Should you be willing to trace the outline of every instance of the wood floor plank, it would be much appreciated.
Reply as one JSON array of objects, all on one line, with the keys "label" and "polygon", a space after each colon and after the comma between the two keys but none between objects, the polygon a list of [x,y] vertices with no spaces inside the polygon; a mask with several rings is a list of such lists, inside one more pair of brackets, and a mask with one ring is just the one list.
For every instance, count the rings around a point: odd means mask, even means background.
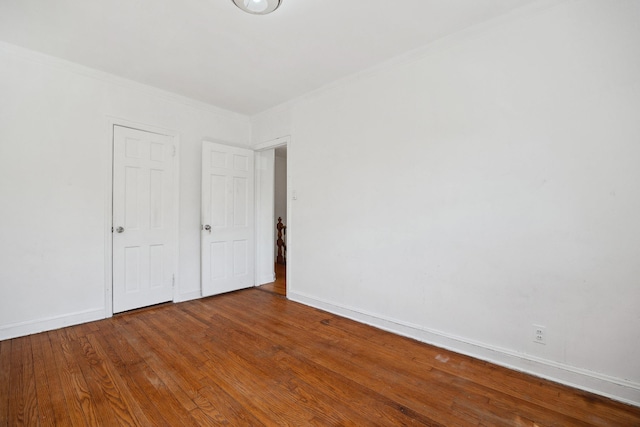
[{"label": "wood floor plank", "polygon": [[[433,420],[416,413],[408,414],[409,408],[402,408],[396,403],[344,377],[338,377],[333,373],[297,353],[294,349],[286,348],[264,339],[258,348],[252,341],[260,339],[239,333],[238,326],[229,319],[218,315],[210,316],[211,323],[216,325],[222,332],[216,334],[216,344],[225,349],[232,343],[239,344],[234,346],[241,353],[243,358],[250,360],[258,353],[262,357],[270,358],[273,362],[270,369],[270,376],[276,375],[279,379],[288,378],[304,378],[307,385],[316,390],[321,390],[331,401],[333,408],[342,414],[348,414],[349,419],[360,425],[365,424],[374,420],[382,421],[386,424],[403,425],[438,425]],[[215,348],[208,348],[209,353],[215,352]],[[282,372],[286,372],[286,377]]]},{"label": "wood floor plank", "polygon": [[[459,371],[452,369],[449,373],[456,375],[460,372],[471,371],[475,371],[482,367],[489,368],[490,372],[480,370],[478,374],[473,378],[482,377],[483,381],[489,376],[491,383],[497,390],[505,390],[507,394],[514,391],[512,387],[501,384],[504,380],[504,373],[514,374],[526,377],[535,384],[543,384],[554,389],[554,396],[560,396],[563,402],[562,395],[568,395],[573,396],[584,393],[553,383],[511,371],[480,361],[464,356],[437,349],[439,355],[443,353],[451,354],[449,358],[460,358],[468,364],[471,362],[474,366],[469,367],[465,366]],[[585,423],[596,423],[593,425],[609,425],[610,420],[600,419],[582,408],[572,412],[569,417],[565,416],[564,412],[567,408],[560,404],[554,407],[562,412],[556,412],[555,416],[559,419],[564,419],[572,422],[566,425],[582,425]],[[278,319],[288,319],[296,325],[303,324],[305,329],[309,330],[313,329],[317,331],[319,330],[317,325],[311,325],[300,320],[301,312],[291,308],[287,301],[277,300],[270,301],[269,309],[276,311]],[[616,425],[633,425],[634,420],[637,419],[637,414],[630,414],[626,405],[621,405],[627,408],[627,411],[623,411],[623,417],[614,417]],[[296,306],[302,308],[302,312],[311,317],[315,316],[315,320],[319,324],[322,320],[335,319],[330,315],[323,319],[327,314],[318,310],[311,312],[307,312],[306,307]],[[241,316],[246,312],[237,299],[226,298],[233,305],[236,315]],[[263,307],[264,305],[258,302],[264,296],[261,294],[253,294],[248,302],[251,307]],[[600,398],[599,401],[601,405],[617,407],[620,403],[612,402],[604,398]],[[539,403],[545,402],[544,395],[544,391],[539,391],[538,398],[533,401]],[[264,327],[266,323],[260,325],[250,319],[246,327]],[[288,312],[286,316],[277,308],[284,303]],[[580,403],[584,406],[593,406],[589,399],[586,399]],[[375,331],[375,329],[356,323],[355,328],[367,328]],[[527,392],[526,384],[516,391]],[[540,406],[546,409],[550,409],[548,403]],[[329,349],[323,349],[321,346],[317,351],[332,351]],[[426,347],[430,347],[421,343],[414,342],[419,346]],[[545,413],[538,408],[533,412],[541,413]],[[342,318],[342,322],[354,323]],[[496,370],[500,371],[501,375],[496,375]],[[332,323],[330,322],[321,322],[325,325]],[[337,340],[331,343],[336,344]],[[291,335],[296,336],[295,332]]]},{"label": "wood floor plank", "polygon": [[[194,401],[202,413],[209,419],[215,420],[216,423],[228,423],[231,425],[261,425],[260,421],[249,413],[234,399],[221,388],[217,385],[216,381],[210,382],[205,379],[207,373],[203,371],[199,382],[201,386],[197,391],[193,390]],[[193,345],[191,347],[196,348],[195,354],[201,353],[202,349],[201,343],[209,339],[205,331],[211,327],[211,324],[204,322],[200,322],[196,319],[191,317],[182,317],[178,320],[181,326],[192,331],[189,338]],[[200,363],[209,360],[206,356],[197,359],[191,360],[192,364],[196,360]],[[184,339],[178,331],[178,340]],[[168,319],[159,319],[158,322],[163,323]],[[183,308],[181,312],[186,312]],[[198,414],[199,418],[203,415]]]},{"label": "wood floor plank", "polygon": [[[60,373],[59,366],[56,359],[50,333],[39,334],[41,338],[40,343],[37,348],[43,369],[45,373],[43,378],[42,373],[36,375],[38,379],[45,378],[50,393],[52,409],[54,418],[54,425],[74,425],[70,413],[64,386]],[[36,347],[34,347],[34,355],[36,352]],[[62,351],[58,347],[57,351]]]},{"label": "wood floor plank", "polygon": [[23,350],[25,338],[12,339],[11,366],[9,382],[11,398],[8,406],[7,415],[8,425],[15,426],[24,424],[24,414],[22,413],[24,405],[24,401],[26,397],[23,385],[24,381],[23,376]]},{"label": "wood floor plank", "polygon": [[[143,411],[139,404],[138,399],[134,397],[132,390],[125,381],[121,378],[102,345],[95,336],[95,334],[89,334],[86,336],[85,351],[85,355],[92,358],[90,362],[93,370],[102,381],[101,386],[107,393],[113,412],[123,425],[156,425],[147,416],[147,412]],[[100,341],[104,342],[102,335]]]},{"label": "wood floor plank", "polygon": [[197,422],[189,413],[198,407],[192,399],[182,388],[192,379],[183,377],[180,360],[173,358],[172,349],[166,346],[163,342],[156,340],[152,333],[148,329],[146,322],[138,323],[138,319],[132,319],[121,327],[127,332],[126,337],[128,342],[143,358],[145,363],[139,367],[139,375],[143,375],[147,380],[138,382],[143,390],[147,392],[152,400],[158,402],[163,402],[162,415],[170,425],[197,426]]},{"label": "wood floor plank", "polygon": [[37,424],[38,416],[37,399],[35,389],[35,379],[33,369],[33,361],[30,341],[30,337],[22,337],[14,340],[12,347],[12,351],[11,364],[12,364],[11,375],[9,383],[11,397],[15,393],[18,398],[11,398],[9,404],[9,409],[8,424],[12,426],[33,425]]},{"label": "wood floor plank", "polygon": [[628,405],[431,346],[296,303],[262,289],[253,289],[177,304],[167,304],[122,314],[97,322],[0,342],[0,427],[20,425],[69,425],[73,426],[118,425],[191,426],[214,425],[247,426],[295,425],[458,426],[640,426],[640,408]]},{"label": "wood floor plank", "polygon": [[[528,416],[536,420],[547,420],[551,418],[566,423],[560,425],[607,425],[608,421],[595,415],[588,409],[594,406],[589,399],[579,399],[569,403],[564,396],[574,397],[582,392],[557,384],[512,371],[466,356],[444,351],[410,339],[402,338],[387,334],[393,338],[390,344],[380,338],[380,330],[317,310],[309,313],[304,307],[287,305],[285,301],[273,300],[270,310],[279,305],[285,306],[291,316],[280,316],[285,323],[290,318],[289,324],[296,328],[302,323],[297,320],[305,312],[305,317],[313,322],[303,324],[306,330],[313,330],[326,338],[335,337],[333,343],[338,346],[340,341],[349,342],[349,348],[354,348],[358,338],[371,342],[372,333],[376,335],[380,345],[396,351],[399,359],[417,353],[430,354],[431,362],[423,360],[422,367],[435,367],[451,376],[446,379],[438,378],[438,383],[448,382],[453,378],[464,378],[470,386],[476,384],[487,388],[481,390],[477,387],[465,387],[465,391],[470,392],[474,390],[492,398],[492,404],[503,405],[518,405],[522,418]],[[630,419],[628,412],[623,412],[620,416],[611,412],[609,417],[620,425],[627,425],[633,421],[633,414]],[[540,397],[545,394],[537,391],[531,394],[532,388],[543,387],[554,390],[552,399]],[[617,406],[617,402],[600,399],[599,404],[604,405],[611,411]],[[255,294],[251,296],[250,303],[257,307],[263,306],[259,302],[263,295]],[[505,373],[524,380],[521,382],[504,381]],[[372,347],[373,353],[381,356],[386,353],[378,347]],[[424,369],[412,366],[414,374],[425,373]],[[243,312],[234,299],[229,301],[236,306],[236,314]],[[403,352],[399,345],[411,347],[411,353]],[[460,401],[454,397],[456,401],[456,408],[460,408]],[[478,410],[464,413],[478,415]],[[487,406],[488,417],[492,406]],[[558,408],[562,408],[562,412],[557,412]],[[412,363],[417,360],[412,356]],[[520,397],[514,400],[513,395]],[[505,422],[510,423],[509,417]],[[450,355],[443,357],[445,353]]]},{"label": "wood floor plank", "polygon": [[[422,364],[423,369],[419,369],[420,365],[414,364],[415,356],[407,366],[413,374],[394,366],[393,359],[406,360],[402,357],[417,353],[408,353],[404,347],[412,347],[417,344],[415,351],[425,347],[423,343],[417,343],[412,340],[398,340],[396,336],[391,336],[396,343],[395,347],[386,345],[386,341],[380,341],[381,346],[370,345],[370,349],[366,349],[367,343],[371,343],[369,334],[363,335],[367,337],[359,346],[355,335],[343,330],[333,328],[334,324],[343,320],[332,318],[330,322],[320,316],[318,317],[323,320],[317,323],[323,327],[308,326],[307,329],[315,328],[319,335],[326,338],[335,336],[337,351],[342,352],[339,342],[348,342],[348,347],[357,349],[357,353],[352,353],[351,357],[360,357],[358,361],[363,362],[360,353],[370,351],[378,359],[385,357],[392,358],[389,360],[385,359],[385,364],[393,368],[398,375],[422,375],[424,382],[432,382],[437,379],[436,384],[448,384],[453,386],[448,389],[442,388],[433,390],[441,397],[448,394],[455,403],[455,408],[459,408],[467,401],[471,400],[478,410],[461,412],[483,421],[482,408],[477,402],[482,399],[474,399],[479,396],[484,396],[490,399],[485,406],[487,417],[492,413],[488,410],[495,405],[517,405],[520,410],[520,418],[524,419],[528,417],[533,420],[548,424],[550,418],[557,420],[567,425],[581,425],[579,420],[557,413],[550,416],[548,410],[520,399],[516,399],[506,394],[482,387],[470,381],[465,381],[460,387],[452,382],[459,380],[457,376],[445,371],[432,371],[434,363],[440,363],[434,357],[431,364]],[[513,420],[510,415],[505,419],[500,419],[496,416],[491,416],[491,422],[495,423],[499,421],[506,425],[512,424]],[[355,329],[361,328],[365,325],[354,325]],[[399,346],[400,341],[406,346]],[[461,393],[462,389],[466,393]]]},{"label": "wood floor plank", "polygon": [[9,409],[11,368],[12,340],[7,340],[3,341],[0,341],[0,427],[7,427],[9,422]]},{"label": "wood floor plank", "polygon": [[[222,415],[223,419],[227,421],[232,426],[260,426],[265,424],[244,408],[240,403],[221,388],[213,381],[212,383],[200,389],[199,394],[218,412]],[[216,416],[216,423],[219,419]]]},{"label": "wood floor plank", "polygon": [[[313,361],[372,390],[380,392],[396,402],[401,406],[431,418],[436,422],[447,425],[461,425],[476,424],[479,420],[466,414],[452,414],[450,409],[457,392],[443,383],[433,383],[423,376],[424,372],[417,370],[409,376],[393,357],[378,358],[369,356],[376,354],[376,343],[371,341],[366,342],[346,341],[329,333],[322,332],[314,325],[301,318],[292,323],[277,319],[267,322],[258,322],[233,300],[228,300],[225,310],[233,313],[235,320],[242,320],[247,327],[268,335],[275,339],[285,342],[287,346],[304,349],[310,356]],[[315,340],[307,340],[303,338],[305,330],[316,330]],[[382,361],[386,369],[377,369]],[[367,350],[367,346],[375,348]]]},{"label": "wood floor plank", "polygon": [[[191,417],[201,426],[215,426],[226,425],[230,426],[235,424],[230,424],[226,419],[222,419],[217,415],[209,413],[205,410],[198,406],[190,412]],[[207,404],[208,407],[211,404]]]},{"label": "wood floor plank", "polygon": [[128,387],[132,400],[136,401],[136,418],[143,419],[138,413],[140,410],[149,421],[149,425],[160,426],[174,426],[181,425],[179,416],[173,411],[161,411],[154,402],[165,400],[163,393],[168,393],[166,386],[158,376],[149,366],[144,359],[114,327],[112,331],[101,330],[100,338],[104,341],[105,351],[122,383],[121,388]]},{"label": "wood floor plank", "polygon": [[[273,389],[273,384],[264,382],[270,375],[243,360],[239,355],[234,352],[226,353],[224,357],[212,356],[207,357],[199,352],[192,352],[187,348],[182,352],[182,356],[193,364],[203,363],[206,365],[202,370],[203,375],[207,376],[209,372],[216,372],[216,378],[221,386],[228,387],[231,383],[233,390],[242,389],[244,393],[236,395],[243,399],[245,405],[250,405],[255,410],[260,403],[253,399],[247,400],[247,396],[258,396],[259,390],[269,389],[270,391],[266,398],[270,400],[274,407],[266,407],[262,405],[258,410],[259,416],[266,416],[279,424],[288,424],[287,419],[283,417],[285,407],[290,412],[294,411],[296,417],[310,422],[323,414],[315,413],[303,407],[291,406],[291,402],[284,401],[282,397],[290,398],[290,394],[281,388]],[[192,321],[191,327],[187,326],[200,341],[204,336],[204,327],[208,327],[208,325]],[[177,332],[168,329],[161,332],[167,335],[168,339],[180,339]],[[281,392],[280,399],[272,397],[275,391]],[[180,322],[184,325],[190,320],[183,317]],[[221,375],[226,381],[220,382]],[[154,319],[149,322],[154,325]]]},{"label": "wood floor plank", "polygon": [[[209,370],[213,371],[217,369],[225,373],[216,373],[216,381],[222,381],[221,386],[229,390],[233,389],[241,391],[241,395],[237,394],[235,398],[241,400],[244,395],[243,405],[262,418],[266,417],[267,421],[275,425],[293,425],[292,420],[298,420],[299,423],[309,425],[327,425],[339,423],[340,419],[333,419],[331,423],[320,412],[296,403],[305,401],[305,394],[296,389],[298,384],[288,384],[289,378],[269,376],[254,367],[234,352],[228,352],[224,357],[217,355],[211,355],[211,360],[204,365]],[[249,396],[260,396],[260,399],[248,399]],[[258,394],[262,390],[269,390],[269,393]],[[315,399],[313,403],[320,403]]]},{"label": "wood floor plank", "polygon": [[37,425],[40,417],[40,412],[38,407],[38,403],[36,391],[36,379],[34,370],[33,355],[30,337],[25,337],[25,344],[23,356],[23,381],[24,392],[26,395],[24,401],[24,407],[23,409],[25,425]]},{"label": "wood floor plank", "polygon": [[[39,421],[41,426],[52,426],[59,425],[65,421],[64,400],[64,396],[58,393],[59,388],[59,380],[53,359],[46,356],[46,347],[50,347],[49,339],[46,333],[30,335],[33,356],[34,368],[34,375],[36,379],[44,378],[46,381],[39,380],[35,382],[36,388],[37,405],[40,411]],[[66,421],[68,425],[70,422],[67,417]]]},{"label": "wood floor plank", "polygon": [[122,403],[119,395],[113,385],[104,371],[103,366],[94,366],[94,364],[99,363],[94,355],[94,351],[88,343],[83,332],[83,325],[73,328],[67,328],[66,334],[72,344],[71,350],[80,372],[84,379],[88,391],[88,395],[92,402],[96,413],[96,419],[101,420],[109,419],[120,424],[131,425],[131,419],[123,419],[123,410],[121,406]]},{"label": "wood floor plank", "polygon": [[[213,346],[208,346],[207,350],[211,360],[205,365],[212,370],[222,365],[232,373],[235,381],[245,381],[247,385],[262,388],[268,388],[272,391],[266,397],[262,397],[253,404],[259,403],[269,410],[277,405],[296,405],[300,414],[294,414],[295,419],[305,419],[323,425],[329,425],[350,422],[362,425],[366,419],[346,405],[317,388],[309,376],[305,378],[299,377],[288,367],[284,367],[278,361],[283,357],[283,350],[266,342],[261,342],[236,331],[231,328],[226,328],[225,333],[227,339],[238,344],[232,352],[217,352]],[[259,358],[268,358],[273,362],[266,368],[253,362],[255,354],[260,354]],[[234,360],[236,367],[223,364],[230,360]],[[339,416],[331,415],[335,411]]]},{"label": "wood floor plank", "polygon": [[196,405],[193,401],[202,385],[200,382],[201,374],[196,368],[201,365],[202,360],[195,356],[199,351],[184,343],[177,344],[161,331],[162,325],[158,326],[148,319],[134,319],[131,324],[134,328],[141,328],[144,323],[145,328],[143,338],[151,351],[145,354],[145,359],[148,355],[152,361],[157,361],[156,367],[164,367],[173,366],[176,368],[170,372],[173,383],[178,385],[179,389],[183,391],[188,397],[189,403],[185,408],[189,410],[195,409]]},{"label": "wood floor plank", "polygon": [[73,349],[74,344],[67,334],[71,328],[67,328],[62,330],[53,331],[49,333],[51,340],[55,339],[57,344],[54,350],[54,354],[64,389],[66,402],[69,409],[72,423],[75,426],[92,425],[97,425],[101,419],[96,412],[96,404],[94,398],[90,393],[89,388],[83,375],[78,365],[82,360]]},{"label": "wood floor plank", "polygon": [[[441,349],[432,346],[431,358],[433,367],[487,388],[501,393],[505,396],[521,396],[517,403],[521,409],[529,403],[535,406],[534,412],[539,414],[537,418],[544,417],[554,412],[551,416],[561,420],[566,416],[568,422],[587,425],[604,425],[614,419],[617,425],[633,425],[634,417],[630,418],[628,412],[616,408],[625,408],[625,404],[619,407],[619,403],[604,398],[594,403],[588,398],[589,394],[555,383],[539,379],[523,373],[507,370],[483,361],[466,356],[447,352],[450,356],[443,358]],[[354,324],[349,320],[336,316],[331,319],[331,325],[340,328],[346,323],[350,334],[354,336],[369,337],[373,328],[363,324]],[[408,339],[415,344],[411,352],[420,351],[424,344]],[[605,408],[608,413],[607,419],[599,417],[597,413],[604,412]],[[429,354],[429,348],[424,348],[421,352],[425,355]],[[509,376],[509,380],[504,382],[503,375]],[[562,408],[563,413],[557,412],[558,408]],[[501,371],[499,375],[494,374],[496,370]]]},{"label": "wood floor plank", "polygon": [[63,355],[62,343],[57,338],[57,331],[52,331],[45,333],[48,338],[49,345],[44,347],[44,354],[54,368],[54,372],[48,372],[47,381],[52,378],[50,389],[54,389],[58,392],[53,394],[57,396],[53,401],[63,405],[63,409],[54,408],[55,414],[59,410],[64,410],[66,415],[60,415],[60,421],[58,425],[80,426],[85,425],[84,416],[77,394],[71,373],[69,371]]},{"label": "wood floor plank", "polygon": [[[85,363],[81,364],[82,369],[94,396],[101,393],[111,410],[105,407],[104,411],[110,413],[113,420],[118,422],[121,425],[138,425],[144,422],[149,422],[145,418],[138,420],[134,415],[134,406],[137,410],[137,405],[135,401],[128,400],[118,386],[117,376],[111,373],[109,360],[101,349],[100,344],[96,342],[92,335],[86,334],[86,329],[77,329],[85,333],[78,337],[78,349],[82,351],[81,357],[84,357]],[[129,398],[131,393],[126,393]]]},{"label": "wood floor plank", "polygon": [[[204,382],[209,370],[202,367],[209,360],[200,348],[201,342],[205,337],[204,332],[189,327],[191,333],[189,337],[191,345],[183,346],[179,354],[172,351],[166,353],[160,356],[168,362],[173,360],[178,371],[185,369],[197,370],[197,374],[192,377],[197,378],[197,382],[191,381],[178,375],[176,379],[180,383],[180,387],[187,392],[190,397],[196,402],[200,402],[202,398],[201,389],[214,385],[217,389],[220,383],[210,383]],[[184,339],[183,335],[180,331],[174,332],[169,329],[165,331],[162,326],[167,319],[156,320],[147,319],[147,325],[154,327],[147,329],[147,336],[151,341],[163,343],[165,347],[175,340]],[[218,366],[215,371],[221,376],[227,375],[222,366]],[[180,317],[179,321],[181,325],[185,325],[185,319]],[[239,389],[239,383],[234,382],[235,389]],[[235,400],[233,395],[228,395],[232,398],[231,405]],[[265,416],[261,412],[260,416]]]}]

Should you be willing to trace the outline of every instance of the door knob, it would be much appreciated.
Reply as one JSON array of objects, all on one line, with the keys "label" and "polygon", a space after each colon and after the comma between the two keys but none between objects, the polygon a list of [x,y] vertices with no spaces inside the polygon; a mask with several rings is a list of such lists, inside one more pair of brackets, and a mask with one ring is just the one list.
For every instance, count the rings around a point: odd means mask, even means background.
[{"label": "door knob", "polygon": [[203,228],[205,230],[211,232],[211,226],[207,224],[208,225],[204,225]]},{"label": "door knob", "polygon": [[122,233],[124,232],[124,228],[121,226],[120,226],[116,228],[116,232],[118,233]]}]

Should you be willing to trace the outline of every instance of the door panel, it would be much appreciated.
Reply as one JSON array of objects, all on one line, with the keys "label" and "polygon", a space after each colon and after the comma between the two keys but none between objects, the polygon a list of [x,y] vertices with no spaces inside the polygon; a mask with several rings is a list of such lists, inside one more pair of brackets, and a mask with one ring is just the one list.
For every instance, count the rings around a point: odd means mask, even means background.
[{"label": "door panel", "polygon": [[173,278],[176,252],[173,211],[173,142],[172,137],[114,125],[113,214],[113,312],[115,313],[173,300]]},{"label": "door panel", "polygon": [[209,142],[203,142],[202,189],[202,287],[203,297],[249,287],[254,285],[254,182],[253,151]]}]

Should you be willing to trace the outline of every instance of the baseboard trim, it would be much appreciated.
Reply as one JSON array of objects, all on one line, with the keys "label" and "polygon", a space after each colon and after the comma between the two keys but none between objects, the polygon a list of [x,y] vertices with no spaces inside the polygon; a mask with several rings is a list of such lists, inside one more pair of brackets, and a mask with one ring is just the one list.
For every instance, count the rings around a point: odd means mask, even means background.
[{"label": "baseboard trim", "polygon": [[366,324],[400,335],[415,339],[422,342],[499,365],[511,369],[529,374],[597,394],[628,404],[640,407],[640,384],[586,370],[492,346],[433,330],[417,325],[336,303],[304,293],[289,291],[287,299],[320,309]]},{"label": "baseboard trim", "polygon": [[105,309],[102,307],[97,309],[92,309],[69,314],[33,320],[25,322],[21,322],[0,326],[0,340],[5,340],[52,330],[103,319],[105,318]]}]

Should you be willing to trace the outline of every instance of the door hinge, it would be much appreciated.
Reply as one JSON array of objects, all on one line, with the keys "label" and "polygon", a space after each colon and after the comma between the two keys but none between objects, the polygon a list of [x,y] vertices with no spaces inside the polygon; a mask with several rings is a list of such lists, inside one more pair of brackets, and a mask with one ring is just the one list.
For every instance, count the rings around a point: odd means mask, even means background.
[{"label": "door hinge", "polygon": [[114,228],[112,225],[111,230],[112,234],[114,232]]},{"label": "door hinge", "polygon": [[176,155],[176,147],[174,144],[172,147],[172,156],[175,157]]},{"label": "door hinge", "polygon": [[175,287],[175,274],[173,274],[172,277],[172,287],[176,288]]}]

